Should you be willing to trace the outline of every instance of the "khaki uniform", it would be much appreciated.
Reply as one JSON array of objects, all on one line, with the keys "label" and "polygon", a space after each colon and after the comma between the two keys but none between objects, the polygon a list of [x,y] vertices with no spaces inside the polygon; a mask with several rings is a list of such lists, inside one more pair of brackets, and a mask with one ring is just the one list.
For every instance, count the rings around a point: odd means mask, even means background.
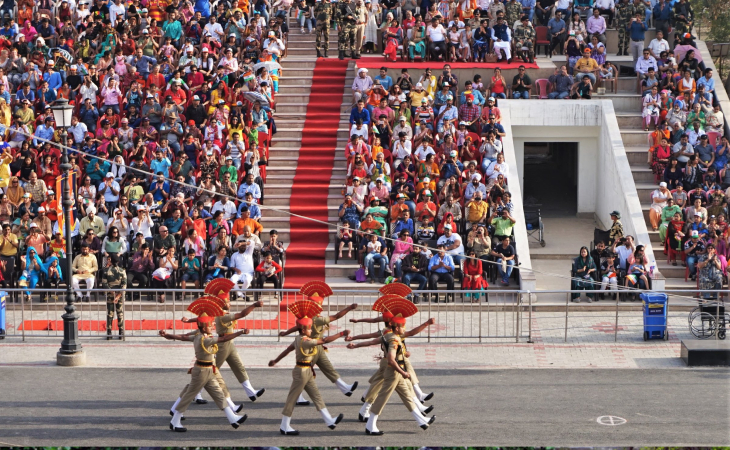
[{"label": "khaki uniform", "polygon": [[294,349],[296,361],[296,365],[292,372],[293,379],[282,414],[287,417],[291,417],[297,400],[303,391],[306,391],[318,411],[327,408],[315,383],[316,374],[314,372],[313,361],[320,352],[320,346],[316,345],[316,339],[300,335],[295,338]]},{"label": "khaki uniform", "polygon": [[356,7],[355,10],[356,27],[355,46],[355,51],[360,52],[363,44],[365,29],[368,19],[368,14],[367,9],[363,6],[361,7]]},{"label": "khaki uniform", "polygon": [[[219,370],[215,371],[216,378],[226,398],[230,397],[230,394],[226,384],[222,376],[221,375]],[[187,384],[180,393],[179,398],[183,397],[189,388],[190,384]],[[194,334],[196,336],[200,334],[200,331],[195,331]]]},{"label": "khaki uniform", "polygon": [[218,342],[218,338],[200,333],[195,336],[193,343],[195,351],[196,361],[195,366],[190,369],[191,380],[180,401],[176,410],[181,413],[184,413],[199,391],[204,388],[212,398],[218,407],[222,410],[228,406],[226,396],[221,388],[216,375],[217,370],[214,365],[215,344]]},{"label": "khaki uniform", "polygon": [[[215,365],[220,369],[224,362],[228,364],[240,384],[250,379],[248,374],[235,346],[233,341],[228,341],[219,345],[219,349],[215,357]],[[235,332],[234,314],[229,313],[215,318],[215,324],[216,332],[220,337]]]},{"label": "khaki uniform", "polygon": [[[388,364],[383,373],[383,381],[381,389],[372,405],[371,414],[380,415],[391,396],[394,391],[398,394],[406,408],[410,411],[414,411],[416,407],[413,401],[414,394],[411,385],[392,367]],[[392,333],[387,333],[383,338],[387,346],[387,353],[394,356],[396,361],[404,371],[406,367],[405,362],[405,347],[402,342],[400,337]]]},{"label": "khaki uniform", "polygon": [[[388,366],[387,357],[381,359],[378,371],[368,380],[370,384],[365,397],[365,402],[371,404],[374,402],[382,388],[385,370]],[[405,338],[400,338],[404,349],[403,354],[403,358],[405,366],[405,370],[410,374],[411,378],[407,382],[407,383],[411,389],[414,384],[419,384],[418,379],[412,366],[409,360],[405,355],[406,351],[405,346]],[[385,335],[390,332],[387,328],[381,331],[382,335],[380,339],[384,339]],[[383,351],[387,352],[384,341],[382,345]],[[415,392],[413,392],[413,397],[415,397]]]},{"label": "khaki uniform", "polygon": [[[327,351],[322,344],[317,347],[317,355],[313,358],[313,362],[332,383],[336,382],[340,377],[339,373],[334,368],[327,355]],[[318,316],[313,319],[311,338],[314,339],[318,339],[323,338],[325,331],[329,329],[330,320],[329,316]]]}]

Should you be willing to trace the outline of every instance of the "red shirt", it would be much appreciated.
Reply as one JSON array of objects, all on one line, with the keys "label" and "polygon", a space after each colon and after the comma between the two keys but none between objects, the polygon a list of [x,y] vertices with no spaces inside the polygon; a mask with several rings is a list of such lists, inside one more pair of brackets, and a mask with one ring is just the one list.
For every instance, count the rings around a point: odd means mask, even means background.
[{"label": "red shirt", "polygon": [[150,73],[147,78],[147,85],[148,87],[154,85],[163,90],[166,86],[165,76],[158,72],[157,74]]}]

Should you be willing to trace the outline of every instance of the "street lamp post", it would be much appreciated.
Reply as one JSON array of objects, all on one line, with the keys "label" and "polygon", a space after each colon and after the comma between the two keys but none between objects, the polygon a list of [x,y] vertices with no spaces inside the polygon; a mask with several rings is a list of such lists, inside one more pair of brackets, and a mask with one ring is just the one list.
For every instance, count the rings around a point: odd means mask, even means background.
[{"label": "street lamp post", "polygon": [[61,128],[62,148],[62,156],[60,168],[66,179],[62,194],[62,199],[64,219],[64,234],[66,241],[66,304],[65,308],[66,313],[62,315],[64,326],[64,338],[57,356],[57,364],[65,366],[76,366],[85,364],[85,354],[78,339],[78,320],[79,316],[74,305],[75,297],[72,287],[72,256],[71,221],[74,202],[70,173],[72,169],[68,156],[67,143],[67,129],[71,124],[74,107],[68,103],[65,99],[61,99],[51,108],[53,112],[56,126]]}]

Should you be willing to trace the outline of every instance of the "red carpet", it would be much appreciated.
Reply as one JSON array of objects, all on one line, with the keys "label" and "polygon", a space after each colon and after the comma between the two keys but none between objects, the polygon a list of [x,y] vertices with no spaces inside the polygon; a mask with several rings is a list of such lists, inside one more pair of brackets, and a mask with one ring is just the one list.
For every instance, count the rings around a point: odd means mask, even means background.
[{"label": "red carpet", "polygon": [[[345,79],[348,62],[335,59],[320,59],[316,61],[303,131],[296,172],[293,182],[289,209],[292,213],[328,222],[327,200],[337,144],[337,133],[339,126]],[[325,279],[325,251],[329,241],[329,226],[292,216],[290,220],[291,240],[286,257],[286,288],[298,288],[307,281]]]},{"label": "red carpet", "polygon": [[[385,66],[390,70],[407,68],[416,71],[422,71],[427,68],[431,68],[434,75],[447,63],[441,62],[407,62],[399,60],[394,62],[387,61],[383,58],[362,58],[356,62],[357,68],[367,68],[370,72],[375,68],[376,72],[372,76],[377,75],[378,69]],[[523,63],[519,60],[515,58],[511,64],[501,63],[466,63],[460,62],[452,63],[448,63],[453,70],[460,69],[486,69],[493,70],[494,68],[509,69],[517,69],[520,65],[524,65],[526,69],[538,69],[538,63]],[[415,73],[410,75],[415,76]],[[396,76],[392,73],[391,76]]]},{"label": "red carpet", "polygon": [[[127,320],[125,323],[125,329],[130,330],[173,330],[173,320]],[[63,330],[63,320],[26,320],[16,329],[28,331],[58,331]],[[274,319],[260,320],[241,320],[237,321],[237,328],[242,329],[246,328],[257,330],[276,330],[279,325],[279,318]],[[78,325],[80,331],[91,331],[102,332],[106,330],[106,320],[79,320]],[[284,330],[294,325],[296,318],[290,313],[286,312],[281,314],[281,329]],[[177,330],[190,330],[198,328],[195,323],[184,323],[180,321],[175,321],[174,328]],[[116,319],[113,324],[113,329],[117,330]]]}]

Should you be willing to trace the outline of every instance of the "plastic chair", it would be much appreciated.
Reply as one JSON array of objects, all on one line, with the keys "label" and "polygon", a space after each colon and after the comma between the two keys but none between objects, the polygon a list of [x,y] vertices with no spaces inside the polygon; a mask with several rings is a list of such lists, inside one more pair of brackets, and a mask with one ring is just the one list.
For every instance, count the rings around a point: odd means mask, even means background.
[{"label": "plastic chair", "polygon": [[534,82],[537,86],[538,99],[547,99],[548,97],[548,93],[550,85],[549,81],[550,80],[542,78],[544,79],[538,79]]},{"label": "plastic chair", "polygon": [[543,46],[545,47],[545,54],[547,57],[550,45],[550,41],[548,32],[548,28],[545,26],[538,26],[534,28],[536,33],[535,48],[535,53],[538,53],[540,47]]}]

